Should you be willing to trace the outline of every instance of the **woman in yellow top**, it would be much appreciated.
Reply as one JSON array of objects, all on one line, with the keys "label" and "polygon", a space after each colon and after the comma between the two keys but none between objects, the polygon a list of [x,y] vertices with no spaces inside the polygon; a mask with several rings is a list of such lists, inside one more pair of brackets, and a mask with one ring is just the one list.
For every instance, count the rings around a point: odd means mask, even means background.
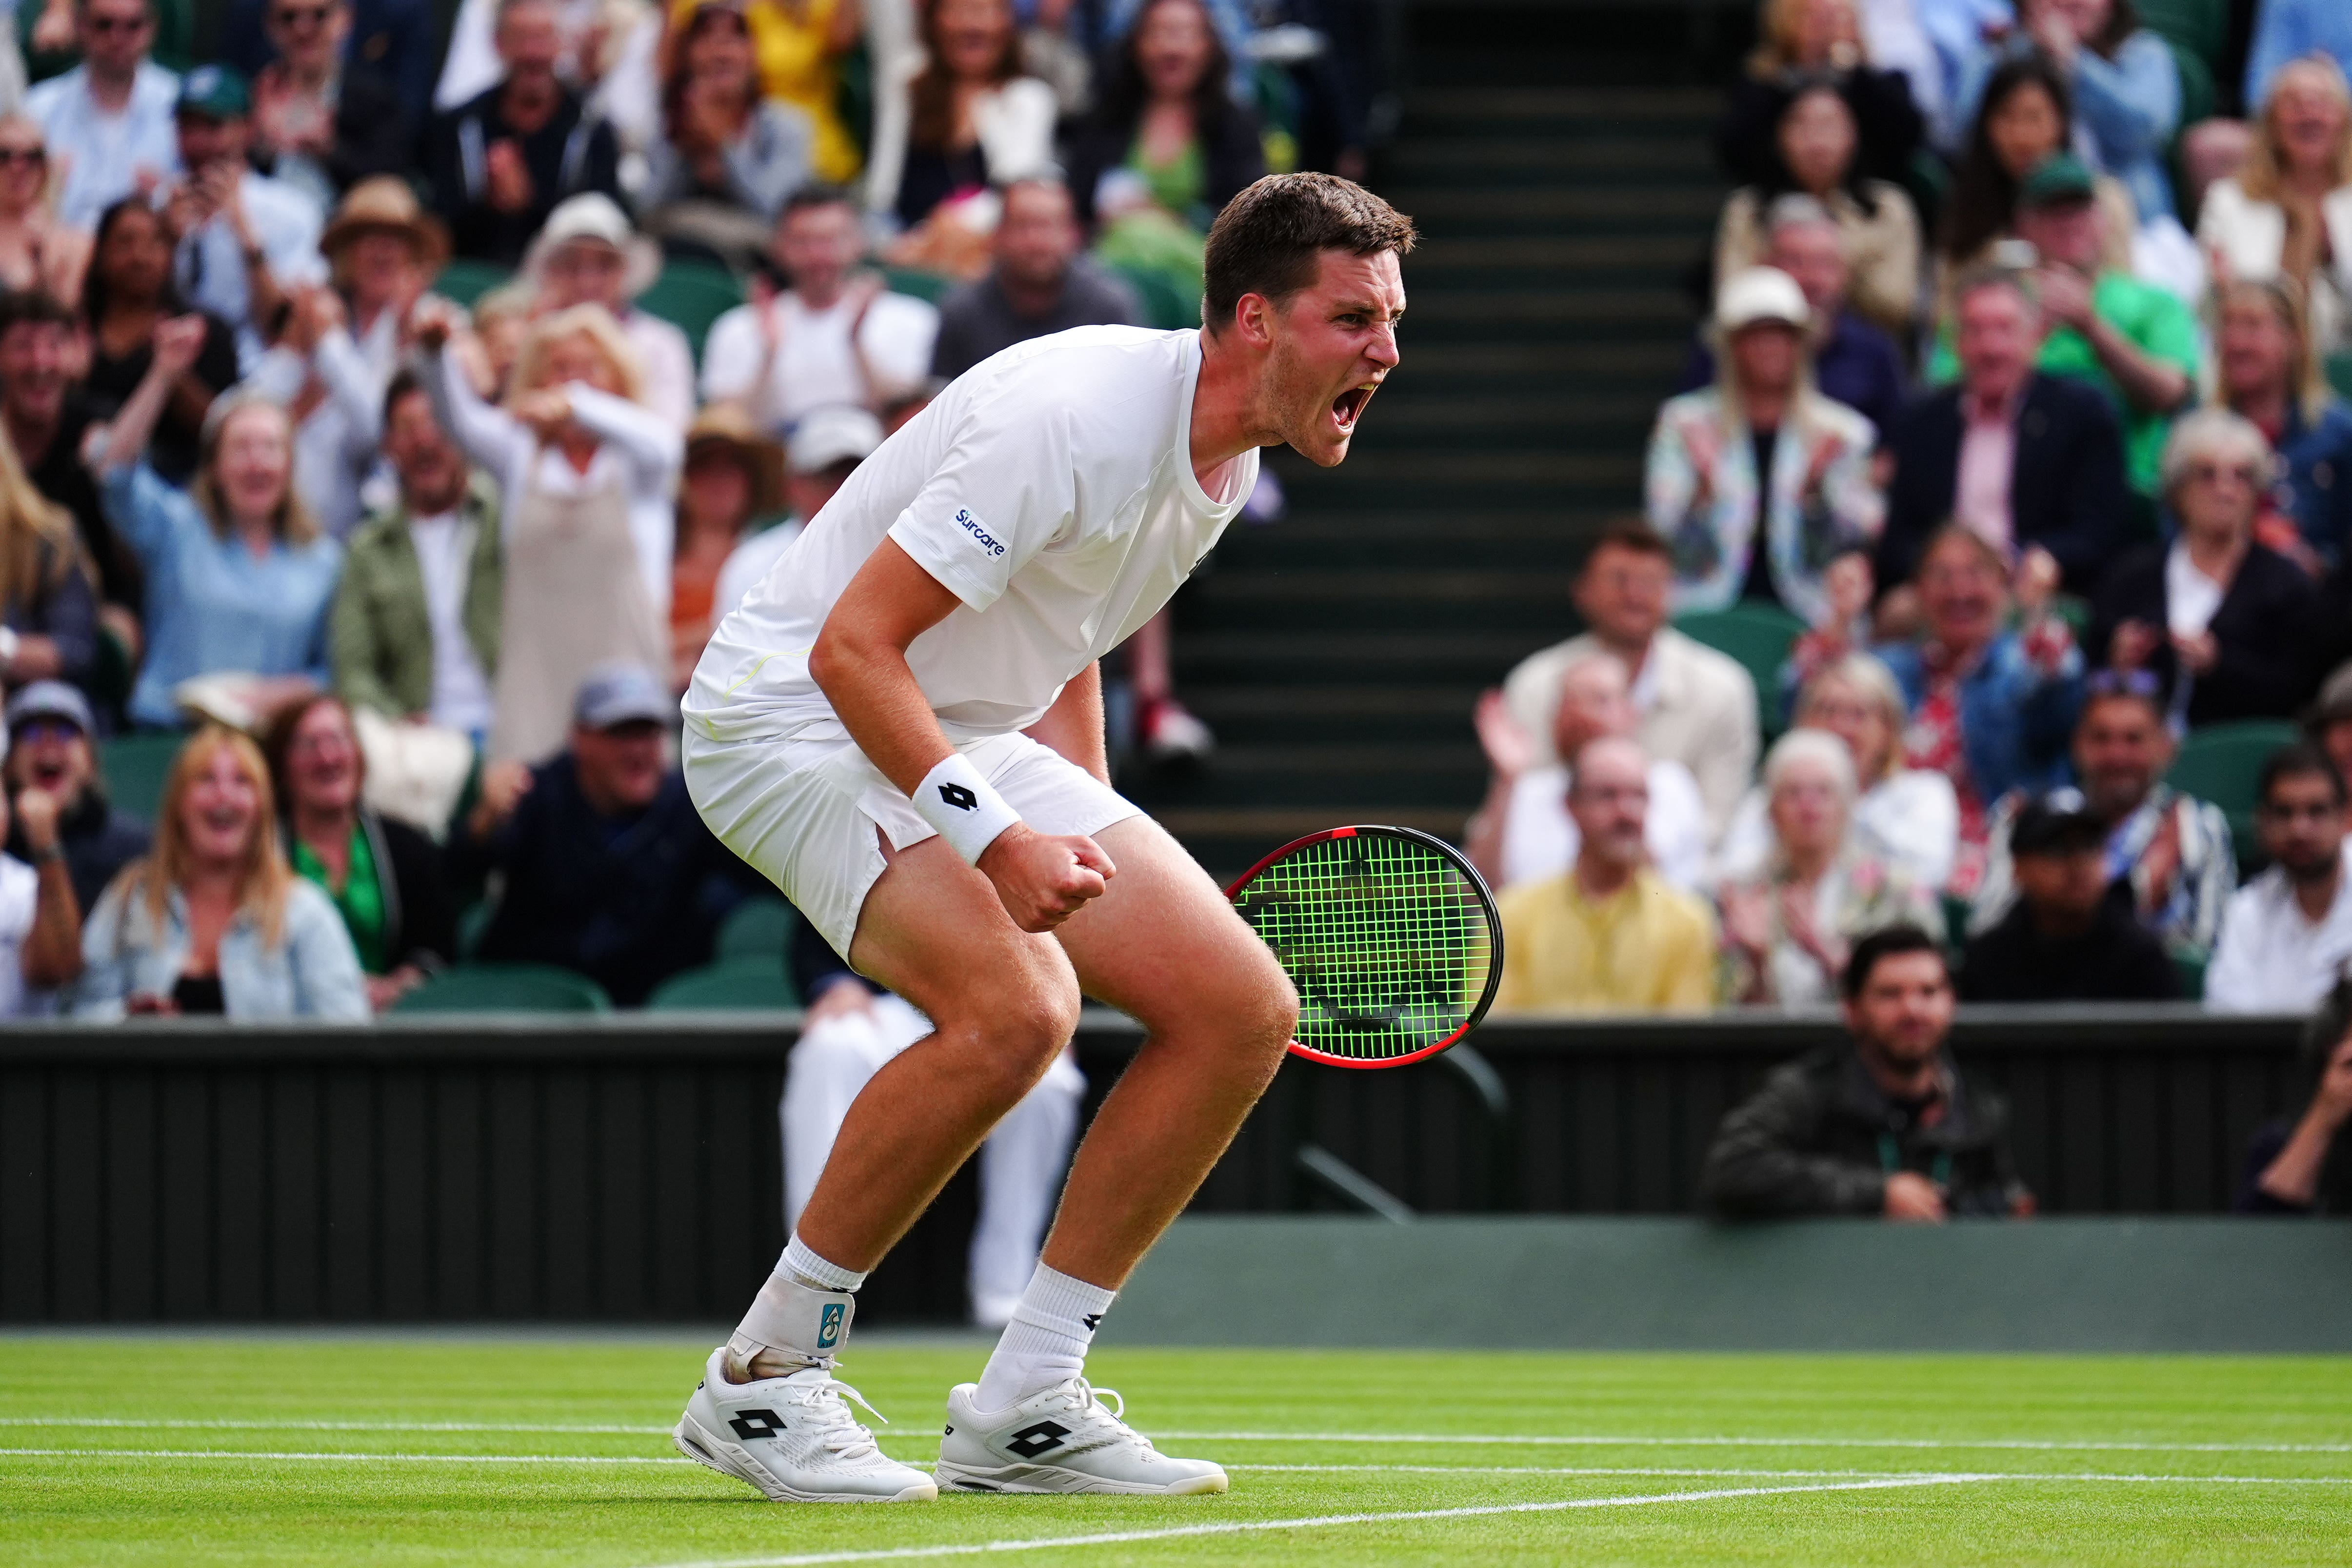
[{"label": "woman in yellow top", "polygon": [[[742,0],[740,7],[750,29],[762,89],[768,97],[796,105],[810,116],[815,132],[812,162],[816,177],[832,183],[848,183],[859,170],[863,155],[838,115],[836,101],[839,85],[838,59],[857,43],[861,28],[860,0]],[[682,32],[702,0],[675,0],[671,6],[671,28]]]}]

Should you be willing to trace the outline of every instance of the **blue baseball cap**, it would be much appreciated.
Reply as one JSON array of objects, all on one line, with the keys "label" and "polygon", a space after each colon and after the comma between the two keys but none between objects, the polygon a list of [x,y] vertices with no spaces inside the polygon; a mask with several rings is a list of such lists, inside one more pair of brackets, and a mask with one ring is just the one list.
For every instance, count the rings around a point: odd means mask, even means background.
[{"label": "blue baseball cap", "polygon": [[676,716],[676,706],[665,685],[645,665],[625,660],[597,665],[583,680],[575,697],[573,723],[586,729],[604,730],[625,723],[646,721],[667,724]]},{"label": "blue baseball cap", "polygon": [[6,730],[12,736],[17,727],[30,719],[40,717],[61,717],[76,725],[87,737],[95,734],[94,716],[83,693],[68,683],[52,679],[32,682],[18,691],[6,703],[5,716]]}]

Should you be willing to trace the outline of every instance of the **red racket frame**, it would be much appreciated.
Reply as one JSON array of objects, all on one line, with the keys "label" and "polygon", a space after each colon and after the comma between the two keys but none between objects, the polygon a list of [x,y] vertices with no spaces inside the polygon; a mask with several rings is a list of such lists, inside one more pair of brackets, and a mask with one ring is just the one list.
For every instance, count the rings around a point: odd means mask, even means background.
[{"label": "red racket frame", "polygon": [[1292,1040],[1287,1051],[1314,1062],[1354,1070],[1380,1070],[1405,1065],[1434,1055],[1459,1042],[1483,1021],[1499,981],[1502,956],[1501,932],[1491,894],[1479,874],[1459,852],[1434,836],[1413,830],[1381,824],[1359,824],[1325,830],[1287,842],[1262,857],[1224,890],[1229,904],[1260,872],[1296,851],[1326,841],[1353,838],[1369,831],[1397,835],[1437,849],[1470,879],[1494,924],[1494,955],[1486,992],[1467,1020],[1447,1038],[1404,1055],[1375,1061],[1335,1055]]}]

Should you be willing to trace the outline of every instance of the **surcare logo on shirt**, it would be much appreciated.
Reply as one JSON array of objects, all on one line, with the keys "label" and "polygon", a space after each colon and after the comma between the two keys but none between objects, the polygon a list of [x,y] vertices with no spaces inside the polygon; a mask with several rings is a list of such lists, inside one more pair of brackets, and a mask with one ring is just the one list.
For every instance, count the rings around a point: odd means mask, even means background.
[{"label": "surcare logo on shirt", "polygon": [[954,518],[956,524],[971,535],[977,543],[994,557],[1003,557],[1006,552],[1005,548],[993,538],[976,516],[967,508],[959,508]]}]

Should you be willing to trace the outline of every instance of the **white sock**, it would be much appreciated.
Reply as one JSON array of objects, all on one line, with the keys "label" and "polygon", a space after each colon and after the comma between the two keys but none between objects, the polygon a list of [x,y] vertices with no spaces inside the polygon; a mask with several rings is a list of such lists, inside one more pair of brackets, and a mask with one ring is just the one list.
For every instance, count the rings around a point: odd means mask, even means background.
[{"label": "white sock", "polygon": [[982,1410],[1003,1410],[1036,1393],[1080,1375],[1094,1330],[1111,1305],[1117,1293],[1065,1274],[1039,1263],[982,1373],[973,1400]]},{"label": "white sock", "polygon": [[867,1276],[835,1265],[808,1249],[795,1233],[729,1343],[728,1373],[738,1381],[783,1376],[811,1366],[832,1367],[845,1340],[854,1310],[853,1293]]}]

